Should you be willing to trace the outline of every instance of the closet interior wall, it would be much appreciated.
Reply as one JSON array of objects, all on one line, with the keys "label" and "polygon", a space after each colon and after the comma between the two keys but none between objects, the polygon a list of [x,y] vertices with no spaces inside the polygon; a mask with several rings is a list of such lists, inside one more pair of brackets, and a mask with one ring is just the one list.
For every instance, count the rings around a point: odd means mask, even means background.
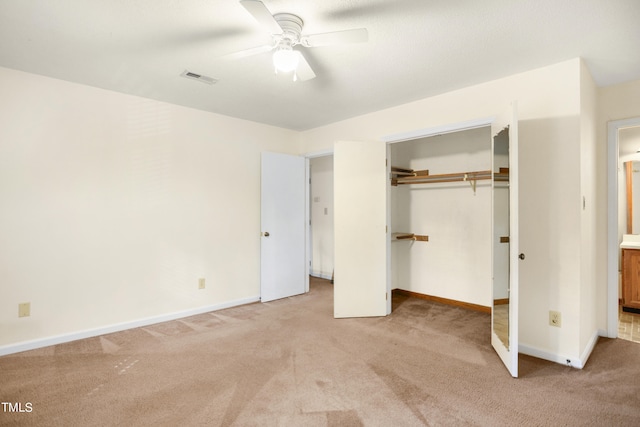
[{"label": "closet interior wall", "polygon": [[[428,236],[429,241],[392,240],[391,251],[392,288],[489,307],[492,303],[492,211],[491,180],[477,180],[474,190],[471,182],[430,183],[392,186],[390,196],[392,233],[409,233]],[[404,142],[391,144],[391,166],[417,170],[429,170],[430,175],[490,170],[492,166],[491,131],[489,126]]]}]

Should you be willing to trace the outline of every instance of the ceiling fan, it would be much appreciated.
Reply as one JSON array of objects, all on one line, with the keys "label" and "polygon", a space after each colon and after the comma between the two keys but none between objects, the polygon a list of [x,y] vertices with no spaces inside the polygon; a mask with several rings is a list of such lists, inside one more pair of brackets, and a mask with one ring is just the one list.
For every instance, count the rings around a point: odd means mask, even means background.
[{"label": "ceiling fan", "polygon": [[317,77],[303,55],[299,50],[293,50],[293,47],[299,45],[305,48],[349,43],[364,42],[368,41],[368,31],[363,28],[309,35],[301,34],[305,23],[299,16],[288,13],[272,14],[261,0],[241,0],[240,4],[272,35],[272,43],[270,44],[244,50],[223,56],[228,59],[235,59],[266,52],[273,51],[273,61],[276,72],[293,72],[293,79],[304,81]]}]

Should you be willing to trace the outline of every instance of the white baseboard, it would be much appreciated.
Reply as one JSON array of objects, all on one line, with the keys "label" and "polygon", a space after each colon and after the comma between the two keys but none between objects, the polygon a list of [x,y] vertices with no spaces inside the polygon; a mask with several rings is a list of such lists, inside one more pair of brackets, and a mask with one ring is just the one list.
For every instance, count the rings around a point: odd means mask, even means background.
[{"label": "white baseboard", "polygon": [[600,337],[609,338],[618,338],[618,337],[617,328],[614,336],[610,336],[608,331],[606,330],[600,329],[598,330],[598,334]]},{"label": "white baseboard", "polygon": [[81,339],[89,338],[130,329],[136,328],[192,316],[260,301],[260,296],[255,296],[227,302],[155,316],[86,330],[16,343],[2,346],[0,346],[0,356],[31,350],[73,341]]},{"label": "white baseboard", "polygon": [[519,345],[519,353],[525,354],[531,356],[580,369],[584,367],[596,344],[599,337],[599,331],[596,331],[583,351],[579,358],[566,356],[565,355],[557,354],[542,350],[522,344]]},{"label": "white baseboard", "polygon": [[322,272],[311,270],[310,273],[311,276],[320,278],[328,280],[331,280],[332,278],[332,274],[323,274]]},{"label": "white baseboard", "polygon": [[596,330],[598,331],[595,331],[581,355],[582,365],[583,368],[592,352],[595,347],[600,336],[600,331]]},{"label": "white baseboard", "polygon": [[573,367],[581,369],[583,365],[580,359],[553,353],[536,348],[521,344],[519,346],[519,353],[550,361],[564,365]]}]

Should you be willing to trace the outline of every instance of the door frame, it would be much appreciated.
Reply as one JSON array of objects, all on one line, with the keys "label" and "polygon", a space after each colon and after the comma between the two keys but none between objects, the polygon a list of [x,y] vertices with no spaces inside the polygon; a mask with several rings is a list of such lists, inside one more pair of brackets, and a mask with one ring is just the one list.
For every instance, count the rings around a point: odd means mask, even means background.
[{"label": "door frame", "polygon": [[312,246],[311,211],[311,204],[310,200],[311,196],[311,167],[310,160],[314,158],[333,156],[334,152],[333,148],[324,150],[303,154],[305,158],[306,199],[305,218],[305,231],[306,241],[307,241],[305,254],[306,278],[306,292],[309,292],[309,275],[311,271],[312,252],[313,250]]},{"label": "door frame", "polygon": [[490,126],[492,122],[494,122],[497,116],[488,117],[438,126],[389,135],[382,138],[383,141],[389,144],[402,142],[450,133],[463,131]]},{"label": "door frame", "polygon": [[618,280],[619,247],[618,236],[618,173],[619,151],[619,131],[626,128],[640,126],[640,117],[609,121],[607,125],[607,244],[607,338],[618,338],[618,307],[619,303]]},{"label": "door frame", "polygon": [[[490,127],[492,123],[496,120],[498,116],[491,116],[465,121],[452,123],[394,134],[388,135],[381,138],[387,145],[387,159],[389,156],[391,144],[409,141],[451,133],[460,132],[485,127]],[[387,248],[387,261],[388,265],[387,272],[388,277],[387,280],[389,294],[391,294],[391,259],[390,236],[389,234]],[[391,222],[390,190],[390,186],[387,186],[387,221]],[[388,310],[391,314],[391,298],[389,298],[389,305]]]}]

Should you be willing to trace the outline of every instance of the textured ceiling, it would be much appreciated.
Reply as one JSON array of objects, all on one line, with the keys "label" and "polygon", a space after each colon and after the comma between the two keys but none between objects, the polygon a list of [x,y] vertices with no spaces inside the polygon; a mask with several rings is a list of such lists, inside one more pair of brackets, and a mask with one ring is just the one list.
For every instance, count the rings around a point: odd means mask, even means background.
[{"label": "textured ceiling", "polygon": [[[226,54],[270,42],[270,37],[236,0],[0,0],[0,66],[2,66],[296,130],[303,130],[576,57],[583,57],[598,85],[604,86],[640,78],[640,0],[325,0],[263,0],[272,13],[287,12],[299,15],[305,22],[303,33],[310,34],[364,27],[369,31],[368,43],[303,49],[304,54],[317,75],[316,79],[294,83],[288,75],[274,75],[269,52],[232,61],[219,58]],[[185,69],[219,79],[213,86],[178,77]]]}]

